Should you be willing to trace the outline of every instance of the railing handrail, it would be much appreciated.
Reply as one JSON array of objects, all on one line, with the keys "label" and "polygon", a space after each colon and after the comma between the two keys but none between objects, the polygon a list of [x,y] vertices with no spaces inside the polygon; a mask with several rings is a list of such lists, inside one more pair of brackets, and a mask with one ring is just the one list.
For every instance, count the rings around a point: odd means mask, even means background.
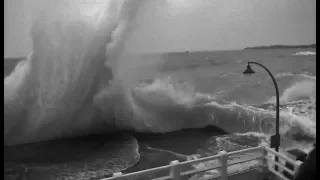
[{"label": "railing handrail", "polygon": [[[268,160],[259,165],[261,166],[266,166],[270,163],[279,167],[283,170],[287,171],[289,174],[293,175],[295,169],[300,165],[299,163],[294,161],[288,157],[277,152],[270,148],[265,145],[259,145],[261,146],[250,148],[244,149],[227,153],[228,152],[221,152],[216,155],[197,159],[181,162],[177,161],[173,161],[168,165],[153,168],[135,172],[126,174],[122,174],[121,172],[115,173],[113,177],[101,179],[102,180],[117,180],[130,178],[135,177],[139,177],[152,174],[164,170],[170,170],[170,174],[163,177],[155,178],[156,179],[174,179],[172,180],[180,179],[180,176],[190,175],[195,174],[206,171],[216,169],[220,169],[220,173],[219,177],[225,178],[226,179],[230,173],[227,172],[227,168],[232,165],[239,164],[256,160],[264,160],[262,159]],[[198,164],[204,162],[213,161],[218,159],[218,162],[213,165],[209,167],[190,170],[180,171],[181,167],[187,167],[191,165]],[[267,157],[268,156],[264,155],[269,153],[278,157],[293,165],[294,166],[294,170],[290,170],[282,164],[278,162],[276,162],[272,159]],[[246,158],[242,158],[234,160],[227,159],[229,157],[238,155],[242,155],[246,153],[254,153],[257,152],[261,152],[262,154],[258,154],[255,156],[250,156]],[[269,167],[268,169],[275,174],[283,179],[287,179],[277,171],[276,171]],[[262,164],[267,162],[268,164]]]},{"label": "railing handrail", "polygon": [[294,165],[294,168],[297,168],[299,165],[297,162],[282,154],[270,148],[266,147],[266,149],[268,152],[274,154],[272,155],[276,155],[281,158],[285,160],[291,164]]}]

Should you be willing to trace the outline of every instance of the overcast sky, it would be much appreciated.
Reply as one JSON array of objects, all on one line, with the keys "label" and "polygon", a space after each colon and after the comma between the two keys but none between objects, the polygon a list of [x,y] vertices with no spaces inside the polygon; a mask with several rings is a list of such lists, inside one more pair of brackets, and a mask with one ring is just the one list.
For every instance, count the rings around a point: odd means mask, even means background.
[{"label": "overcast sky", "polygon": [[[147,0],[150,2],[142,9],[138,19],[138,26],[132,36],[133,42],[127,46],[127,51],[140,52],[155,52],[205,50],[218,50],[241,49],[248,46],[270,45],[277,44],[307,44],[316,43],[316,0]],[[5,0],[5,28],[4,32],[5,40],[4,44],[5,57],[25,56],[31,52],[31,44],[28,35],[28,28],[30,24],[30,14],[29,10],[31,5],[25,2],[30,2],[30,0]]]}]

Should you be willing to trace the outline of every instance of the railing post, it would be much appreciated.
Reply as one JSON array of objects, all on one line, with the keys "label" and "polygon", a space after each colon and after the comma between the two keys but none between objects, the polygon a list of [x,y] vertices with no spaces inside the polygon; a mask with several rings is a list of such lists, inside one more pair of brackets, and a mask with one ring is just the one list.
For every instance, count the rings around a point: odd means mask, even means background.
[{"label": "railing post", "polygon": [[261,159],[262,165],[262,171],[263,173],[267,173],[268,171],[268,159],[267,161],[268,154],[268,150],[267,152],[266,147],[267,147],[269,146],[265,143],[261,143],[260,146],[262,148],[263,158]]},{"label": "railing post", "polygon": [[299,160],[297,160],[296,163],[297,167],[296,168],[295,167],[293,171],[296,172],[299,167],[300,167],[303,162]]},{"label": "railing post", "polygon": [[269,146],[265,143],[261,143],[260,146],[262,151],[261,166],[262,166],[261,169],[261,174],[259,179],[264,180],[268,180],[269,178],[268,162],[267,158],[268,156],[268,152],[266,148]]},{"label": "railing post", "polygon": [[228,158],[228,155],[226,151],[220,151],[218,154],[220,155],[220,159],[221,167],[220,171],[221,173],[221,178],[224,180],[228,180],[228,174],[227,170],[228,166],[227,162]]},{"label": "railing post", "polygon": [[122,172],[115,172],[117,173],[113,173],[113,177],[118,177],[122,176]]},{"label": "railing post", "polygon": [[172,161],[171,160],[170,165],[174,165],[171,167],[171,172],[172,180],[180,180],[180,170],[178,166],[179,162],[178,160],[174,160],[176,161]]}]

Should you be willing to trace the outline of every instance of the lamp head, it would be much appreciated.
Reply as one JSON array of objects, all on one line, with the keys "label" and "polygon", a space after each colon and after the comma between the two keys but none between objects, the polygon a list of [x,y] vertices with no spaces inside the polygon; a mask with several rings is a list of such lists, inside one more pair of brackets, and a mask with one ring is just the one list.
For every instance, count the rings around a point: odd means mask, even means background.
[{"label": "lamp head", "polygon": [[252,70],[250,65],[249,62],[246,69],[243,73],[244,75],[253,74],[256,72]]}]

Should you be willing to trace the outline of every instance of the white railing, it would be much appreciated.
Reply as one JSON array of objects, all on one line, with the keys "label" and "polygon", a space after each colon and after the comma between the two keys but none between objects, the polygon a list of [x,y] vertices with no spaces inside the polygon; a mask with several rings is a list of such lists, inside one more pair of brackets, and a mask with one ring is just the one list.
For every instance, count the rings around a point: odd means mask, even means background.
[{"label": "white railing", "polygon": [[[216,171],[219,172],[211,175],[210,179],[219,178],[226,180],[230,176],[251,170],[256,169],[263,173],[271,172],[282,179],[290,180],[284,176],[281,172],[286,171],[291,175],[293,175],[295,170],[301,163],[301,162],[293,160],[284,155],[269,148],[265,144],[259,145],[261,146],[241,150],[228,153],[224,151],[219,152],[218,155],[186,161],[185,162],[173,161],[168,165],[154,168],[131,173],[126,174],[122,174],[121,172],[114,173],[113,177],[102,179],[100,180],[121,180],[128,179],[145,178],[156,173],[168,171],[167,172],[168,175],[156,178],[153,178],[153,180],[180,180],[181,177],[186,176],[194,175],[196,174],[214,170],[218,170]],[[286,162],[293,165],[294,169],[292,170],[288,169],[282,162]],[[270,157],[270,155],[279,157],[279,161],[275,162],[273,158]],[[200,168],[198,166],[201,164],[210,163],[210,164]],[[242,165],[249,162],[255,162],[248,166]],[[238,165],[236,169],[231,167],[236,165]],[[276,171],[274,166],[278,166],[278,170]],[[239,164],[241,168],[239,171],[239,169]]]}]

